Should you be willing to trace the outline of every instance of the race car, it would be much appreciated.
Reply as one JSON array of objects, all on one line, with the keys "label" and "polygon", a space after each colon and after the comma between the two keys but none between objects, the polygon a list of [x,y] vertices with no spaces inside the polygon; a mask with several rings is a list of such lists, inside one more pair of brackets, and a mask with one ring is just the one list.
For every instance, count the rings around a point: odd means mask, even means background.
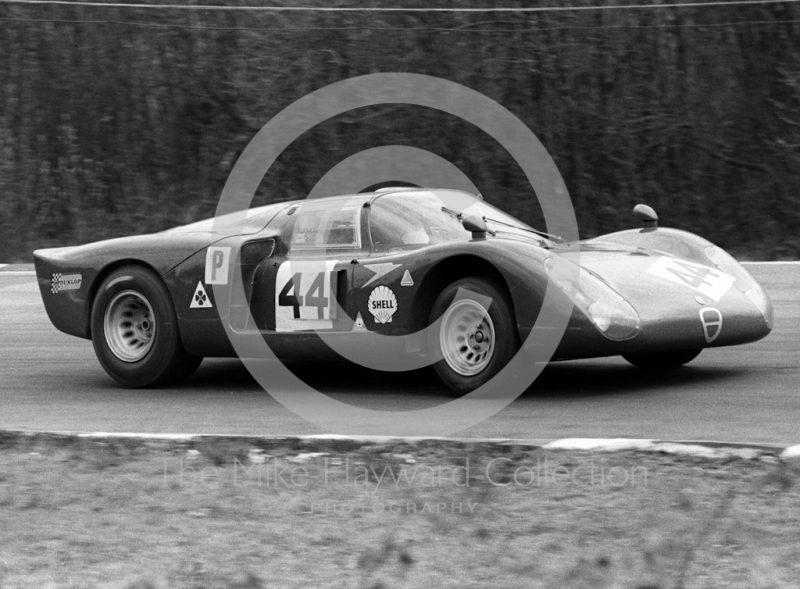
[{"label": "race car", "polygon": [[491,380],[521,350],[536,353],[538,319],[551,295],[565,316],[563,332],[547,361],[620,355],[645,370],[674,368],[690,362],[703,348],[748,343],[765,337],[773,327],[772,302],[757,282],[732,256],[696,234],[658,226],[656,212],[641,204],[633,211],[643,226],[573,243],[535,229],[471,194],[445,189],[384,188],[375,192],[277,203],[194,223],[154,234],[115,239],[79,246],[34,251],[39,288],[50,320],[61,332],[92,340],[99,362],[111,377],[127,387],[159,387],[181,382],[194,372],[204,357],[241,357],[240,340],[265,344],[278,359],[358,361],[360,353],[402,364],[403,359],[426,358],[446,385],[458,393],[473,391]]}]

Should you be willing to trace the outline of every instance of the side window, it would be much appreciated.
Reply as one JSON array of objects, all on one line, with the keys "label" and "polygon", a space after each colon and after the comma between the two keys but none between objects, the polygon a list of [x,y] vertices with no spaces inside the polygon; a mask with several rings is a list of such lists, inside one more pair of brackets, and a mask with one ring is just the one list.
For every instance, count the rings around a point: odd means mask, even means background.
[{"label": "side window", "polygon": [[290,243],[291,251],[297,251],[323,249],[359,249],[361,245],[361,232],[360,228],[361,204],[331,205],[327,203],[321,205],[313,203],[303,204],[296,213],[297,217],[294,223]]}]

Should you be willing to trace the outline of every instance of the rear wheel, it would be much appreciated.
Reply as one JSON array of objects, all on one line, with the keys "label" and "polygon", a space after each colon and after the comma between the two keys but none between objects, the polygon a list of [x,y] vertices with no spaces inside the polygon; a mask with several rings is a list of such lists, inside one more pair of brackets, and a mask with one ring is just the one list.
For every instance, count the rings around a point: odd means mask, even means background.
[{"label": "rear wheel", "polygon": [[91,324],[92,339],[96,354],[105,371],[119,383],[131,387],[157,387],[175,384],[188,378],[198,367],[203,358],[191,356],[184,350],[179,334],[177,319],[170,295],[160,278],[153,272],[140,266],[128,266],[113,271],[101,284],[92,307]]},{"label": "rear wheel", "polygon": [[699,355],[702,349],[695,350],[685,350],[623,355],[626,360],[637,367],[654,370],[676,368],[685,364],[691,361]]},{"label": "rear wheel", "polygon": [[435,302],[430,317],[431,324],[441,317],[440,329],[430,329],[429,348],[440,352],[442,358],[434,364],[435,370],[444,383],[455,392],[464,394],[478,388],[490,380],[513,358],[520,346],[520,342],[512,306],[505,292],[493,282],[483,278],[473,277],[456,281],[443,290]]}]

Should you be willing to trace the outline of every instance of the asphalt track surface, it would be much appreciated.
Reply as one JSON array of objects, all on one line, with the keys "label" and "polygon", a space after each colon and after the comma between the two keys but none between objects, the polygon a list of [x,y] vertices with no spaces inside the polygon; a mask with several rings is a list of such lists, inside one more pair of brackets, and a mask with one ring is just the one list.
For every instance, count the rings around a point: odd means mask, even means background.
[{"label": "asphalt track surface", "polygon": [[[459,433],[459,437],[550,439],[570,437],[615,437],[790,444],[800,441],[800,263],[764,263],[747,267],[765,287],[775,306],[775,329],[766,339],[750,345],[706,350],[687,367],[656,376],[636,369],[620,358],[552,363],[521,397],[490,419]],[[290,412],[264,391],[237,359],[206,359],[193,377],[182,386],[159,390],[133,390],[120,388],[106,375],[95,358],[91,342],[59,333],[47,319],[33,275],[0,271],[0,429],[100,432],[124,432],[293,436],[328,433]],[[411,373],[378,373],[351,365],[319,363],[295,367],[296,374],[310,384],[343,401],[366,408],[398,411],[441,404],[451,399],[430,369]]]}]

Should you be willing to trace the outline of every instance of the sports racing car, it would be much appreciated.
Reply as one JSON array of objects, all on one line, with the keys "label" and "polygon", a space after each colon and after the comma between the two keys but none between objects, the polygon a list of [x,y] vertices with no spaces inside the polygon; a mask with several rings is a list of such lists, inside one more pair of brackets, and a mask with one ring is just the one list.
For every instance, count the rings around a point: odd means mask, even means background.
[{"label": "sports racing car", "polygon": [[369,193],[277,203],[152,234],[107,240],[80,246],[37,250],[34,254],[39,287],[50,320],[62,332],[92,340],[99,362],[112,378],[129,388],[174,385],[192,375],[204,357],[238,356],[236,338],[256,338],[281,359],[343,359],[333,341],[391,358],[427,357],[448,387],[463,394],[491,380],[520,349],[536,347],[536,324],[549,286],[567,314],[564,332],[550,360],[562,360],[620,355],[636,366],[651,369],[679,367],[696,357],[703,348],[748,343],[767,336],[773,326],[772,302],[752,276],[729,254],[695,234],[658,226],[656,212],[641,204],[633,211],[644,226],[571,243],[534,229],[475,196],[454,190],[391,188]]}]

